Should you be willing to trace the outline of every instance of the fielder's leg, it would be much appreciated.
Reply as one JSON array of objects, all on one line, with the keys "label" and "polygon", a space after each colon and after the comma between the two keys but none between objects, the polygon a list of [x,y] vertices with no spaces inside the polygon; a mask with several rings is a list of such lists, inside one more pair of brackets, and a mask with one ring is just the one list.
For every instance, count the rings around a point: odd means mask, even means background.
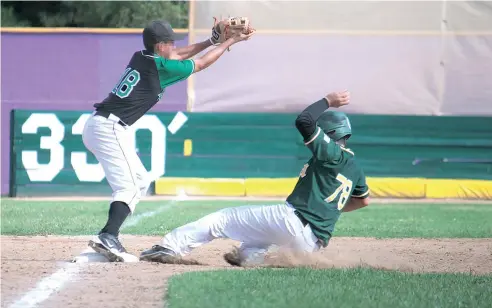
[{"label": "fielder's leg", "polygon": [[[295,214],[293,208],[285,204],[266,206],[244,206],[224,209],[208,215],[196,221],[178,228],[165,235],[160,245],[156,245],[151,249],[142,252],[140,260],[164,262],[173,258],[183,256],[191,252],[191,250],[218,238],[228,238],[242,242],[238,255],[237,263],[241,264],[251,261],[255,263],[262,262],[265,253],[271,245],[288,246],[305,251],[312,252],[317,246],[317,239],[313,236],[309,227],[306,228]],[[311,232],[308,236],[306,230]]]},{"label": "fielder's leg", "polygon": [[135,159],[136,154],[129,141],[131,132],[113,121],[99,116],[89,118],[86,124],[83,135],[83,141],[86,146],[96,157],[105,171],[106,178],[113,191],[113,200],[110,206],[107,223],[95,237],[89,242],[89,246],[98,252],[106,256],[110,261],[129,262],[137,262],[138,258],[128,253],[118,239],[120,228],[130,213],[134,211],[136,205],[139,201],[141,196],[141,184],[138,180],[137,174],[140,169],[141,162]]}]

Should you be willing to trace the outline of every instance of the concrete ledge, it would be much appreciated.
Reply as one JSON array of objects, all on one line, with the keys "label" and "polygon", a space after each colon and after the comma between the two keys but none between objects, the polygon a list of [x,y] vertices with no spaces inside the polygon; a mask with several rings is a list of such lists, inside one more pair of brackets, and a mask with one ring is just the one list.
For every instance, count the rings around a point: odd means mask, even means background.
[{"label": "concrete ledge", "polygon": [[176,195],[185,194],[191,196],[245,196],[245,179],[199,178],[161,178],[155,181],[155,195]]}]

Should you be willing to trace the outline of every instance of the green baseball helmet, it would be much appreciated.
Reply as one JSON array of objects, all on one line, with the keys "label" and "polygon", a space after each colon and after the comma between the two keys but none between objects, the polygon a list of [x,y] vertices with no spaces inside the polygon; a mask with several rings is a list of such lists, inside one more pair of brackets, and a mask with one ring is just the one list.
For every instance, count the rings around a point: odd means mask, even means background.
[{"label": "green baseball helmet", "polygon": [[336,141],[343,139],[348,139],[352,134],[350,121],[344,112],[335,111],[327,110],[321,115],[317,121],[318,126],[332,139]]}]

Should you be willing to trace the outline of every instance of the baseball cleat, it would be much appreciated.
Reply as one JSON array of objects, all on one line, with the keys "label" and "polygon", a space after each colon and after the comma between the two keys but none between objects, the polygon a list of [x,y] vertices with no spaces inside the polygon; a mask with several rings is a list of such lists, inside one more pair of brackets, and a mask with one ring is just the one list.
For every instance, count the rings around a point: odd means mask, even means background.
[{"label": "baseball cleat", "polygon": [[123,247],[118,238],[108,233],[102,233],[94,237],[89,242],[89,246],[97,252],[103,255],[111,262],[138,262],[138,258],[133,255],[128,253],[124,247]]},{"label": "baseball cleat", "polygon": [[242,265],[242,261],[240,257],[239,251],[236,247],[234,250],[223,255],[224,260],[231,265],[241,267]]},{"label": "baseball cleat", "polygon": [[179,258],[175,252],[167,248],[163,247],[159,245],[155,245],[150,249],[146,250],[141,253],[140,258],[141,261],[158,262],[163,263],[167,263],[171,264],[176,263],[177,259],[179,259]]},{"label": "baseball cleat", "polygon": [[251,267],[260,266],[264,264],[265,258],[265,254],[267,250],[263,249],[250,248],[248,249],[242,249],[235,247],[232,251],[223,255],[225,261],[233,266],[244,267]]}]

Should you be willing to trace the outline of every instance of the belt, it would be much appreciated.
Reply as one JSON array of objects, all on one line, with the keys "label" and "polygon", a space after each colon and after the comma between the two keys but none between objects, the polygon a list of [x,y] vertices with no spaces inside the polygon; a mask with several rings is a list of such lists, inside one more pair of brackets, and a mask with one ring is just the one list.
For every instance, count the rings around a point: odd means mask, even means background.
[{"label": "belt", "polygon": [[304,227],[308,225],[308,221],[304,219],[300,213],[296,210],[295,209],[294,213],[300,220]]},{"label": "belt", "polygon": [[[309,224],[307,220],[304,219],[300,213],[296,210],[295,209],[294,213],[299,219],[305,228],[308,224]],[[324,247],[324,243],[319,237],[316,243],[318,246],[318,250],[320,247]]]},{"label": "belt", "polygon": [[[97,110],[95,114],[93,115],[96,116],[96,115],[101,116],[107,119],[110,117],[111,113],[101,110]],[[129,126],[123,122],[124,121],[119,120],[117,123],[124,127]]]}]

